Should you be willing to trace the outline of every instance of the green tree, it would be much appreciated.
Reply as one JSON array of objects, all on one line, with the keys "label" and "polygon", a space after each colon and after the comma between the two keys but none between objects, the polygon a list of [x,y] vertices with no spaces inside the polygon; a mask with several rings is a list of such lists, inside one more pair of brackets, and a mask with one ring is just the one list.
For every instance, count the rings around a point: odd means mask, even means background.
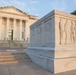
[{"label": "green tree", "polygon": [[76,15],[76,10],[71,13],[71,14]]}]

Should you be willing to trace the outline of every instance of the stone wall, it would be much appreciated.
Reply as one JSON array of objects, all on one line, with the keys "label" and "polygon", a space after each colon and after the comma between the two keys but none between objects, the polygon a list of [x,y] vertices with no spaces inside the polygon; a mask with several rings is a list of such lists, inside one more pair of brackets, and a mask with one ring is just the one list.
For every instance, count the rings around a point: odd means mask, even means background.
[{"label": "stone wall", "polygon": [[31,26],[31,37],[30,35],[31,39],[30,37],[31,41],[30,44],[31,42],[30,46],[43,47],[54,47],[55,45],[54,46],[55,43],[54,38],[55,40],[55,36],[54,33],[55,35],[54,28],[54,17],[53,13],[50,14],[44,17],[37,22]]}]

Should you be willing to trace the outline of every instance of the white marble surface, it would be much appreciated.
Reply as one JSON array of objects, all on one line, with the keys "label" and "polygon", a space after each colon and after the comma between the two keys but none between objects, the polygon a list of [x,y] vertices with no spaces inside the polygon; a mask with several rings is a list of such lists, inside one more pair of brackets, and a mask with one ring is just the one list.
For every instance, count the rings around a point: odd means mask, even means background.
[{"label": "white marble surface", "polygon": [[52,72],[53,73],[58,73],[67,71],[74,70],[76,69],[76,28],[75,30],[76,26],[76,16],[62,12],[55,10],[53,11],[42,18],[35,23],[30,27],[31,31],[31,42],[29,47],[26,52],[27,52],[27,53],[34,63],[35,63]]}]

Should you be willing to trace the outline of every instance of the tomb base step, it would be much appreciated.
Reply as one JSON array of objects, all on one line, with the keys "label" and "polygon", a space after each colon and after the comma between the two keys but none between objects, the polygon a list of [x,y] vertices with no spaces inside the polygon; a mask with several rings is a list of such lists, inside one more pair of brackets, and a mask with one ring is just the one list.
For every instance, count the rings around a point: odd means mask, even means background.
[{"label": "tomb base step", "polygon": [[51,72],[55,74],[58,73],[67,71],[74,70],[76,69],[76,50],[49,50],[45,49],[47,50],[39,49],[35,50],[37,49],[29,49],[28,47],[27,52],[27,53],[31,60],[35,63],[46,69]]}]

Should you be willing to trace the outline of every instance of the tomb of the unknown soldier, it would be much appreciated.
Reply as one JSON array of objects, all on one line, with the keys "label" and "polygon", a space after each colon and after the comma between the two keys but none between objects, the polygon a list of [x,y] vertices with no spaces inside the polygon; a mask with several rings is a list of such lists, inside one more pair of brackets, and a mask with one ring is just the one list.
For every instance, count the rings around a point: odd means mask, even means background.
[{"label": "tomb of the unknown soldier", "polygon": [[56,10],[53,11],[46,15],[42,18],[40,19],[36,22],[30,26],[30,44],[28,48],[27,49],[27,53],[28,55],[34,63],[35,63],[49,71],[55,74],[58,73],[74,70],[76,69],[76,16],[63,12]]}]

